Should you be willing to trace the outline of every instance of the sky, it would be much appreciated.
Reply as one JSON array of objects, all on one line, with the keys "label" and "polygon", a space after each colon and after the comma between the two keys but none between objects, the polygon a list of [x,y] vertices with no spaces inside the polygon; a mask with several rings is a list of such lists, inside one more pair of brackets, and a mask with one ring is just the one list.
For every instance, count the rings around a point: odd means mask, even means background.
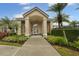
[{"label": "sky", "polygon": [[[37,7],[46,12],[49,16],[49,18],[52,18],[56,16],[54,12],[49,12],[47,11],[50,6],[56,4],[54,3],[50,4],[52,3],[0,3],[0,18],[4,17],[5,16],[6,16],[12,19],[12,18],[21,17],[22,17],[22,14],[26,12],[35,7]],[[75,9],[79,7],[79,4],[73,3],[69,3],[67,7],[66,5],[66,7],[63,11],[63,13],[64,13],[68,15],[69,15],[69,20],[75,20],[79,21],[79,10],[77,10]]]}]

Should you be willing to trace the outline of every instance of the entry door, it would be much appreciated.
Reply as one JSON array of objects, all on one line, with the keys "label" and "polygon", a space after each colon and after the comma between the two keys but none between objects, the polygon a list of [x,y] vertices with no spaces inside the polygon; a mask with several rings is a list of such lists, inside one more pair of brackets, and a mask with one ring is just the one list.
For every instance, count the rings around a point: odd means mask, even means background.
[{"label": "entry door", "polygon": [[33,35],[38,34],[38,24],[34,24],[32,28],[32,33]]}]

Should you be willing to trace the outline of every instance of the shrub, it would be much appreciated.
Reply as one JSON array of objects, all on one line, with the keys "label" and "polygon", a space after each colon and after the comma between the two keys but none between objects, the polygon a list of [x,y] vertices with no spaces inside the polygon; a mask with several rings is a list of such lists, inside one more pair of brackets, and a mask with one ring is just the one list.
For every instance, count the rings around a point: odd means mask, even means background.
[{"label": "shrub", "polygon": [[5,37],[1,40],[11,42],[16,42],[17,38],[16,36],[7,36],[9,37]]},{"label": "shrub", "polygon": [[28,38],[29,37],[18,35],[14,35],[6,37],[5,37],[1,40],[5,41],[18,43],[22,43],[26,41]]},{"label": "shrub", "polygon": [[63,31],[60,29],[54,29],[51,31],[51,35],[58,36],[63,36]]},{"label": "shrub", "polygon": [[68,46],[69,44],[69,47],[76,49],[74,50],[79,50],[79,41],[75,41],[73,42],[69,42]]},{"label": "shrub", "polygon": [[[69,42],[70,40],[72,42],[76,40],[79,35],[79,30],[77,29],[64,29],[64,30],[66,34],[66,36]],[[51,32],[52,35],[55,36],[64,36],[63,31],[63,29],[53,29]]]},{"label": "shrub", "polygon": [[50,42],[52,44],[64,45],[67,45],[68,42],[63,38],[65,37],[53,36],[48,36],[48,39],[47,37],[48,42]]},{"label": "shrub", "polygon": [[1,39],[8,35],[6,32],[0,32],[0,39]]},{"label": "shrub", "polygon": [[48,31],[47,35],[51,35],[50,31],[49,33]]},{"label": "shrub", "polygon": [[18,35],[15,33],[11,33],[8,35]]},{"label": "shrub", "polygon": [[79,41],[75,41],[74,43],[74,47],[78,49],[79,49]]},{"label": "shrub", "polygon": [[17,42],[20,43],[21,43],[27,40],[28,38],[28,37],[21,35],[23,36],[17,36],[18,38]]},{"label": "shrub", "polygon": [[70,46],[74,48],[79,50],[79,41],[73,41],[75,42],[70,42],[69,45]]},{"label": "shrub", "polygon": [[75,49],[79,49],[79,41],[74,41],[72,45],[72,47],[77,48]]},{"label": "shrub", "polygon": [[79,30],[65,30],[66,36],[68,40],[69,41],[73,42],[78,38],[79,34]]}]

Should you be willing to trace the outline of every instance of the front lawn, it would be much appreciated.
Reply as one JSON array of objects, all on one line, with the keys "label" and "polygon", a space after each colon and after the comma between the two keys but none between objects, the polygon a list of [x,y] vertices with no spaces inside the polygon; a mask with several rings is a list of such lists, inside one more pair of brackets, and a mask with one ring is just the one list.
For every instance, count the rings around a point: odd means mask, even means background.
[{"label": "front lawn", "polygon": [[14,43],[8,42],[0,41],[0,45],[5,45],[12,46],[16,46],[21,47],[23,45],[18,43]]},{"label": "front lawn", "polygon": [[51,45],[61,54],[59,55],[66,56],[79,56],[79,51],[76,51],[66,47],[57,45]]}]

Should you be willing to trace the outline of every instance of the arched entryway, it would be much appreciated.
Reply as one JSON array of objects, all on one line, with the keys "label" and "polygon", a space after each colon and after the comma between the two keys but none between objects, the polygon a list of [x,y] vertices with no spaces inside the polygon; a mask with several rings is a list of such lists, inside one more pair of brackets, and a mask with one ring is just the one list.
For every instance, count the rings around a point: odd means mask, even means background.
[{"label": "arched entryway", "polygon": [[40,34],[46,37],[47,37],[47,32],[50,32],[52,28],[52,24],[49,20],[48,22],[48,16],[45,12],[40,9],[36,7],[27,12],[23,14],[23,18],[18,18],[17,21],[18,25],[19,23],[17,33],[19,35],[24,34],[26,36],[35,35],[36,34]]},{"label": "arched entryway", "polygon": [[33,35],[36,34],[40,34],[44,36],[47,36],[47,25],[48,15],[44,12],[38,8],[33,8],[33,9],[24,14],[25,28],[25,36]]},{"label": "arched entryway", "polygon": [[43,20],[43,17],[36,15],[31,16],[29,17],[30,29],[30,34],[33,35],[42,35],[43,33],[43,28],[42,24]]}]

